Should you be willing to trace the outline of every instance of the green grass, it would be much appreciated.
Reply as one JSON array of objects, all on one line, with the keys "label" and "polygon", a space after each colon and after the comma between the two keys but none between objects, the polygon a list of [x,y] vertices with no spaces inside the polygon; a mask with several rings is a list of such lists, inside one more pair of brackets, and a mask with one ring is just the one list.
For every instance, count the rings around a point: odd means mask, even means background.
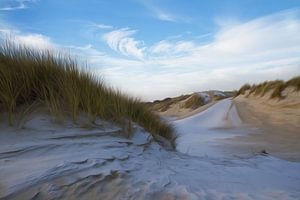
[{"label": "green grass", "polygon": [[300,76],[298,76],[286,81],[278,80],[270,81],[266,81],[262,83],[256,84],[255,84],[251,86],[248,84],[247,84],[242,87],[241,87],[236,96],[241,95],[239,94],[244,94],[246,90],[249,90],[249,95],[248,93],[247,97],[252,94],[256,95],[254,96],[259,96],[263,97],[265,94],[271,91],[271,93],[270,98],[275,99],[283,99],[282,93],[287,87],[291,87],[295,88],[296,91],[300,91]]},{"label": "green grass", "polygon": [[7,113],[9,125],[13,125],[15,120],[14,118],[19,107],[24,110],[29,109],[31,105],[38,103],[44,107],[55,117],[69,117],[76,123],[79,114],[83,112],[87,114],[89,122],[93,123],[96,118],[100,118],[106,120],[122,125],[128,123],[131,127],[131,121],[137,123],[154,136],[154,138],[162,137],[170,141],[174,145],[176,137],[172,126],[160,120],[160,117],[152,112],[145,104],[138,99],[129,96],[119,91],[107,86],[98,76],[85,70],[73,59],[69,56],[54,52],[46,51],[40,51],[16,45],[6,41],[2,41],[0,45],[0,111]]}]

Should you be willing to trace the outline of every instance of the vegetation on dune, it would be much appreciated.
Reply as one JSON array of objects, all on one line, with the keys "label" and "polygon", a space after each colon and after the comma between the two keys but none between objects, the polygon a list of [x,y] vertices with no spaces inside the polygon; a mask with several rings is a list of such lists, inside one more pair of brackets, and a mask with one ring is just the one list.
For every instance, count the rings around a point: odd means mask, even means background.
[{"label": "vegetation on dune", "polygon": [[46,50],[42,51],[28,48],[5,41],[2,41],[0,47],[0,110],[5,111],[8,115],[9,124],[12,125],[14,121],[14,116],[19,108],[29,107],[37,102],[41,105],[45,106],[53,116],[69,116],[76,122],[78,115],[82,112],[87,114],[89,122],[93,123],[96,118],[99,118],[117,123],[121,125],[132,120],[149,132],[156,138],[160,136],[167,139],[173,143],[176,137],[172,126],[160,120],[160,117],[149,110],[147,106],[138,99],[127,96],[119,91],[105,85],[103,81],[94,74],[88,72],[79,66],[77,62],[69,56],[51,52]]},{"label": "vegetation on dune", "polygon": [[300,76],[296,76],[298,77],[295,77],[287,81],[286,84],[287,86],[291,86],[295,87],[297,91],[300,91]]},{"label": "vegetation on dune", "polygon": [[199,95],[195,94],[193,95],[185,101],[183,107],[186,108],[195,109],[199,107],[204,105],[204,103],[202,99]]},{"label": "vegetation on dune", "polygon": [[294,87],[298,92],[300,89],[300,76],[298,76],[286,81],[279,80],[271,81],[266,81],[262,83],[258,84],[255,84],[251,86],[248,84],[246,84],[240,88],[236,95],[237,96],[241,94],[245,94],[245,91],[249,90],[249,92],[246,97],[247,97],[252,94],[256,96],[264,96],[266,93],[271,92],[270,98],[274,98],[283,99],[282,92],[288,87]]},{"label": "vegetation on dune", "polygon": [[169,109],[171,105],[175,104],[186,99],[190,97],[192,95],[182,95],[177,97],[171,98],[166,98],[162,100],[157,100],[153,102],[150,102],[146,103],[148,107],[154,111],[158,111],[163,112]]},{"label": "vegetation on dune", "polygon": [[238,92],[234,95],[237,96],[245,94],[245,91],[250,89],[251,88],[250,84],[245,84],[237,91]]},{"label": "vegetation on dune", "polygon": [[224,99],[229,98],[229,96],[215,95],[213,97],[214,101],[219,101]]},{"label": "vegetation on dune", "polygon": [[[180,109],[196,109],[208,103],[203,101],[205,100],[196,93],[192,93],[192,94],[183,95],[175,97],[170,98],[166,98],[162,100],[156,100],[152,102],[150,102],[144,103],[152,110],[158,112],[163,112],[167,111],[174,106],[179,105]],[[208,91],[202,92],[207,94],[211,97],[213,101],[217,101],[230,97],[234,96],[236,93],[236,91],[223,91],[223,92],[215,90],[210,90],[212,91]]]}]

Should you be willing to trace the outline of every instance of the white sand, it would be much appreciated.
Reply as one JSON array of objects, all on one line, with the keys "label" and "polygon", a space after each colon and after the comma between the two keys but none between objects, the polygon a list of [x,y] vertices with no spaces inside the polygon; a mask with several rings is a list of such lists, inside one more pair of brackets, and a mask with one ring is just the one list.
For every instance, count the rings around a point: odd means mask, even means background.
[{"label": "white sand", "polygon": [[136,134],[130,139],[119,137],[120,130],[110,124],[88,131],[70,123],[58,125],[52,123],[47,116],[36,116],[26,124],[25,129],[8,128],[4,123],[0,124],[0,198],[9,199],[271,199],[300,199],[300,163],[294,163],[271,156],[254,154],[250,157],[242,158],[226,153],[223,144],[224,138],[232,138],[237,135],[247,134],[246,129],[240,119],[235,107],[231,100],[223,100],[203,112],[189,118],[174,122],[182,136],[178,141],[178,148],[179,152],[167,151],[153,141],[149,135],[136,126]]}]

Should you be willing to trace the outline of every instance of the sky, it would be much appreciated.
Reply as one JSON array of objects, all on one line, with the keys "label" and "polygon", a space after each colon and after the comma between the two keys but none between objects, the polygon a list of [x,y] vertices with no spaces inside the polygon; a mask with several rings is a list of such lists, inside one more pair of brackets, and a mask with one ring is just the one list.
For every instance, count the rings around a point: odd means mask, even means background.
[{"label": "sky", "polygon": [[152,100],[207,90],[230,90],[237,89],[245,83],[255,83],[267,80],[278,79],[286,80],[300,74],[300,0],[213,0],[207,1],[193,0],[90,0],[0,0],[0,37],[4,38],[8,37],[17,42],[39,49],[51,49],[65,52],[87,63],[90,70],[105,80],[108,84],[125,92],[145,100]]}]

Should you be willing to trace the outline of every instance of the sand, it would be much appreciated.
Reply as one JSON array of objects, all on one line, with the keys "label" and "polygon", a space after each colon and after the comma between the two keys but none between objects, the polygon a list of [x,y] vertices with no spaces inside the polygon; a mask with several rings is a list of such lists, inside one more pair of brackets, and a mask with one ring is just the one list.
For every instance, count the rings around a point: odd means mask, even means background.
[{"label": "sand", "polygon": [[171,121],[183,119],[194,115],[203,111],[210,107],[216,103],[216,101],[214,101],[209,103],[199,107],[200,108],[194,109],[188,109],[182,108],[181,104],[179,103],[174,104],[170,106],[170,107],[167,111],[163,112],[158,112],[159,115],[164,117],[170,120]]},{"label": "sand", "polygon": [[238,137],[245,137],[252,132],[252,127],[244,123],[240,116],[237,104],[230,99],[225,99],[208,108],[204,111],[183,119],[172,122],[180,134],[178,141],[177,151],[170,151],[157,144],[150,135],[137,125],[134,126],[135,133],[129,138],[122,136],[122,130],[112,124],[99,120],[93,130],[88,130],[70,122],[59,124],[54,123],[48,115],[36,115],[24,124],[24,128],[10,127],[1,121],[0,126],[0,199],[124,199],[250,199],[300,199],[300,163],[288,161],[269,154],[253,153],[245,157],[238,151],[233,152],[231,147],[236,141]]},{"label": "sand", "polygon": [[283,100],[274,99],[270,100],[267,93],[265,97],[258,97],[251,95],[250,97],[240,96],[234,99],[234,103],[243,122],[252,127],[256,127],[257,129],[253,131],[253,134],[249,134],[245,136],[241,136],[234,138],[234,147],[237,148],[236,151],[252,151],[256,152],[264,149],[272,155],[287,160],[300,162],[300,92],[294,92],[293,88],[289,88],[283,92],[288,96]]}]

